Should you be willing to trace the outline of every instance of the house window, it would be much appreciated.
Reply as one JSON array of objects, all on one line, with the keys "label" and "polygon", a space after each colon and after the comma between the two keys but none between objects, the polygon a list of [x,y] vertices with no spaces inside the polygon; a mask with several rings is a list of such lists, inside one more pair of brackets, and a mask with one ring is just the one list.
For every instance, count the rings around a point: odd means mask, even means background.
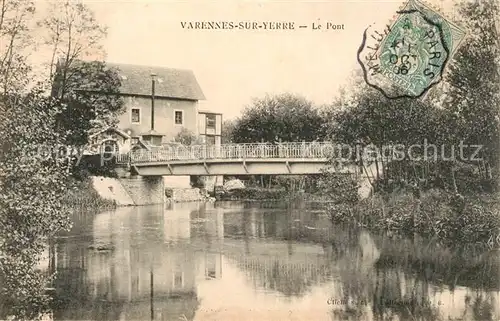
[{"label": "house window", "polygon": [[215,136],[213,135],[207,135],[206,138],[206,144],[209,145],[215,145]]},{"label": "house window", "polygon": [[140,123],[140,109],[138,108],[132,108],[131,111],[131,122],[134,123]]},{"label": "house window", "polygon": [[173,288],[183,288],[184,286],[184,273],[181,271],[175,271],[173,275]]},{"label": "house window", "polygon": [[175,124],[178,125],[183,125],[183,111],[177,110],[175,111],[174,112],[174,116]]},{"label": "house window", "polygon": [[216,115],[208,115],[207,113],[206,118],[206,128],[209,129],[214,129],[215,131],[216,125]]}]

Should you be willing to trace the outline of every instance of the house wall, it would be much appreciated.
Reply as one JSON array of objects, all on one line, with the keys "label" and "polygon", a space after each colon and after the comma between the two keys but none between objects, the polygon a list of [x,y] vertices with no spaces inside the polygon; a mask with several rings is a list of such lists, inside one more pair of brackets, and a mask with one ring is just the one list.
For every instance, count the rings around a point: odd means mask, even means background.
[{"label": "house wall", "polygon": [[[179,100],[163,98],[155,98],[155,130],[160,133],[165,135],[162,142],[170,142],[184,126],[198,136],[198,101]],[[126,111],[119,116],[119,123],[118,127],[125,132],[131,130],[131,136],[137,136],[151,130],[151,97],[124,97]],[[182,125],[176,125],[174,121],[174,110],[179,110],[183,111],[184,120]],[[140,124],[132,124],[132,108],[140,108]]]}]

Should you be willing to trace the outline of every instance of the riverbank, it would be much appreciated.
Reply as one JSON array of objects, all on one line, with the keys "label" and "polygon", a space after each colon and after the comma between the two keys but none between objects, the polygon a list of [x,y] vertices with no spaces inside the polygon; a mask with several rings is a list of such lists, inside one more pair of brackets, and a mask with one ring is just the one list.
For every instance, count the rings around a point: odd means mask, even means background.
[{"label": "riverbank", "polygon": [[327,203],[331,201],[329,198],[318,193],[312,193],[301,190],[295,191],[290,191],[284,188],[273,188],[251,187],[245,187],[247,188],[227,191],[217,196],[218,200],[223,201],[244,201],[248,202],[265,201],[274,201],[300,198],[306,200],[306,201],[321,202]]},{"label": "riverbank", "polygon": [[81,181],[79,180],[71,179],[68,183],[67,194],[63,196],[63,204],[67,207],[75,209],[83,208],[87,209],[102,210],[102,211],[111,209],[116,208],[117,205],[115,201],[103,198],[99,194],[95,189],[90,178],[87,178]]},{"label": "riverbank", "polygon": [[435,238],[446,244],[454,244],[485,245],[491,247],[497,246],[500,238],[500,217],[498,213],[498,197],[491,194],[469,195],[465,196],[448,192],[442,190],[434,189],[416,195],[408,190],[388,195],[377,194],[370,198],[363,200],[352,206],[341,204],[329,205],[328,211],[334,223],[354,222],[360,226],[371,230],[387,232],[391,234],[409,235],[416,234],[430,238]]}]

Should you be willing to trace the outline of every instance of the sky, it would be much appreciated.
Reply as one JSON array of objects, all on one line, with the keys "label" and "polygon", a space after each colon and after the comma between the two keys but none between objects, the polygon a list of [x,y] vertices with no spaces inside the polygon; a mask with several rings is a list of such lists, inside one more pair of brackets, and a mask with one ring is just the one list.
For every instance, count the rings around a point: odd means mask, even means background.
[{"label": "sky", "polygon": [[[109,27],[104,44],[108,62],[125,63],[187,69],[193,70],[206,97],[205,101],[200,102],[200,108],[223,113],[225,119],[237,117],[253,97],[262,97],[267,94],[290,92],[304,96],[318,105],[331,102],[338,93],[340,86],[345,85],[351,74],[360,68],[355,57],[361,42],[363,32],[372,22],[388,22],[403,2],[396,0],[388,0],[272,1],[234,1],[220,0],[214,1],[120,0],[108,1],[82,0],[94,11],[99,22]],[[188,30],[182,28],[181,22],[193,22],[197,21],[254,21],[260,24],[264,22],[294,22],[296,30]],[[337,25],[344,25],[344,30],[325,30],[327,22]],[[312,23],[323,26],[321,30],[312,30]],[[308,25],[300,30],[297,25]],[[436,0],[435,4],[439,5],[441,0]]]}]

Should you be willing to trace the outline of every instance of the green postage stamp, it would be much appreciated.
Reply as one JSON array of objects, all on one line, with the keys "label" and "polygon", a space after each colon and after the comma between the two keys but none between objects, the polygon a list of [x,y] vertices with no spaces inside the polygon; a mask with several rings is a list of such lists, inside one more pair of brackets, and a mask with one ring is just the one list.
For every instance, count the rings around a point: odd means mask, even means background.
[{"label": "green postage stamp", "polygon": [[445,18],[438,12],[415,0],[410,0],[397,14],[393,22],[381,28],[374,25],[368,27],[363,34],[363,40],[358,52],[358,60],[364,72],[365,81],[371,86],[382,92],[387,98],[422,97],[428,90],[441,81],[444,72],[449,61],[465,36],[464,30]]}]

